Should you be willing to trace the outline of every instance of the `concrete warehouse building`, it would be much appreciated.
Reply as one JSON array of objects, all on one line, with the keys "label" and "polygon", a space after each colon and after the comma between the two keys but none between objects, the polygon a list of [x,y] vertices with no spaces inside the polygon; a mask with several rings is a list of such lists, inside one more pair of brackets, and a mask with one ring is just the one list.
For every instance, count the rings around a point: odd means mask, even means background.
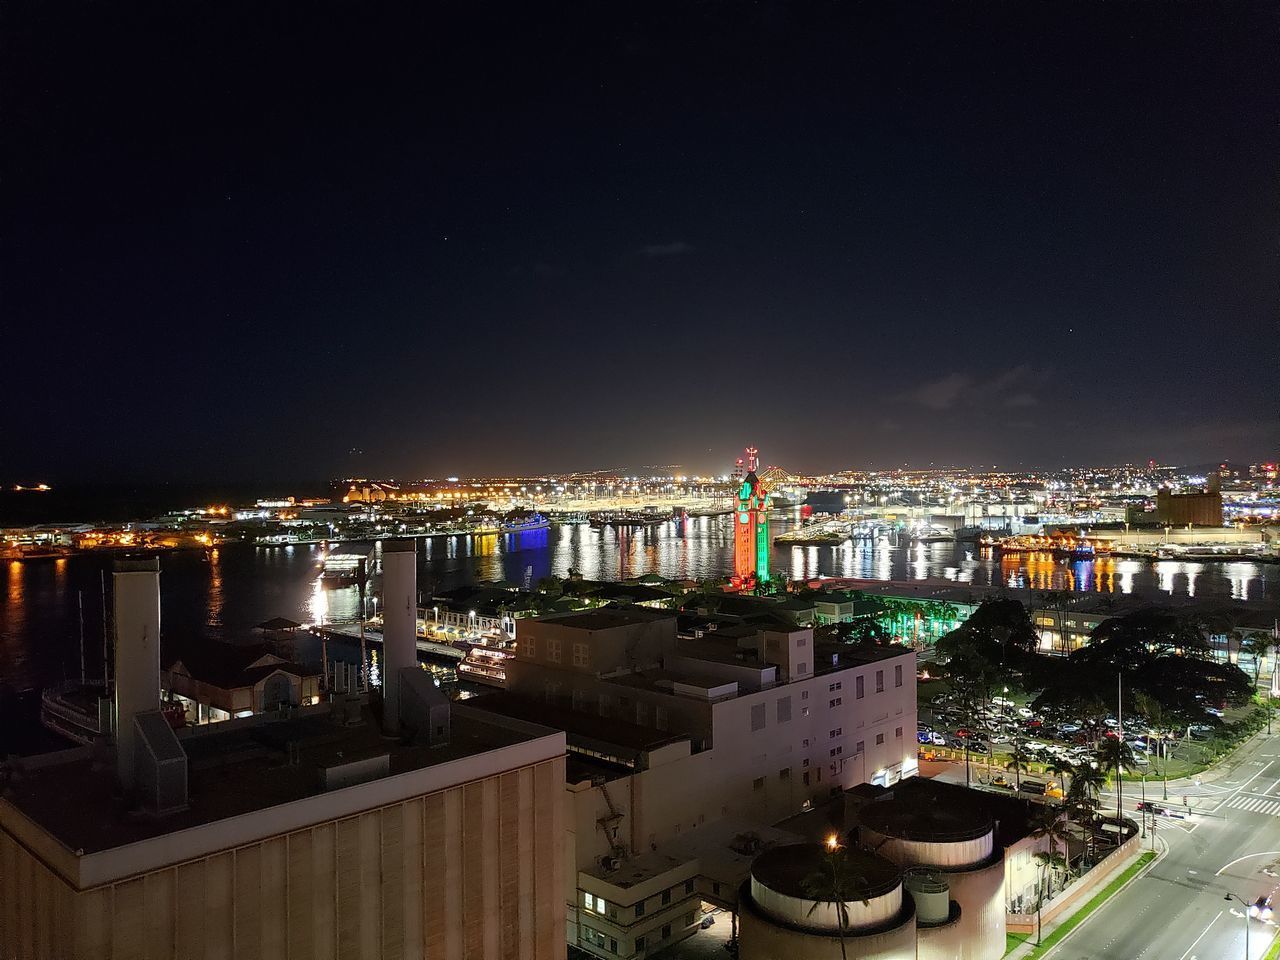
[{"label": "concrete warehouse building", "polygon": [[[385,736],[361,694],[338,687],[323,704],[294,708],[285,719],[259,715],[174,733],[159,711],[159,562],[118,561],[115,573],[115,743],[98,750],[86,747],[7,766],[0,804],[0,939],[5,957],[104,960],[111,958],[454,958],[563,960],[564,943],[564,734],[448,704],[423,671],[404,662],[413,651],[412,616],[388,628],[385,679],[398,692],[397,736]],[[408,569],[395,574],[402,602],[415,589]]]}]

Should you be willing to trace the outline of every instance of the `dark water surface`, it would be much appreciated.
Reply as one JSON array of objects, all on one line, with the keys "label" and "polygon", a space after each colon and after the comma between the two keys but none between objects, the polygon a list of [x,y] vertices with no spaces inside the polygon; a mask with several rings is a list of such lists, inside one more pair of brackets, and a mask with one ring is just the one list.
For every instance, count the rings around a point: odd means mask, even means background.
[{"label": "dark water surface", "polygon": [[[1072,563],[1024,557],[997,560],[961,543],[912,544],[904,539],[898,546],[864,541],[835,547],[773,547],[774,573],[798,579],[821,575],[885,579],[946,579],[962,583],[1143,594],[1277,600],[1280,567],[1251,563],[1153,563],[1114,559]],[[664,577],[697,579],[727,575],[731,567],[732,547],[728,518],[700,518],[629,530],[570,525],[513,536],[421,540],[420,582],[424,588],[446,588],[477,579],[503,579],[527,586],[550,574],[564,575],[571,566],[590,579],[615,580],[654,572]],[[358,601],[355,589],[321,591],[315,586],[322,546],[261,547],[231,544],[212,551],[175,551],[161,554],[162,620],[165,643],[172,650],[208,639],[251,640],[254,624],[278,615],[304,622],[350,623],[356,616]],[[109,556],[77,556],[70,559],[0,563],[0,691],[34,688],[79,674],[80,603],[82,599],[87,673],[100,676],[102,656],[101,578],[110,565]]]}]

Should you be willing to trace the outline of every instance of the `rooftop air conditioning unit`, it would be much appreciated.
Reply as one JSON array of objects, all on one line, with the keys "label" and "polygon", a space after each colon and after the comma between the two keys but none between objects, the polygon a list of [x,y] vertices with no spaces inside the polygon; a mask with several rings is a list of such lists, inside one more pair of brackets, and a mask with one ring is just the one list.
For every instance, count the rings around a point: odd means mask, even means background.
[{"label": "rooftop air conditioning unit", "polygon": [[610,856],[605,856],[601,858],[601,866],[607,871],[614,871],[618,869],[620,865],[620,861],[618,858]]}]

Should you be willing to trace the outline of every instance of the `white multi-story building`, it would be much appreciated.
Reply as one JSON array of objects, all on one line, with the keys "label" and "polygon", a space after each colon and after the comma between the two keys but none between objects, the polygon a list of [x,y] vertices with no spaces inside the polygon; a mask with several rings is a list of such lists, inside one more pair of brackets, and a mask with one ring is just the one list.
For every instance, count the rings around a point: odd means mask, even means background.
[{"label": "white multi-story building", "polygon": [[[914,652],[905,648],[865,648],[816,644],[812,629],[763,624],[755,631],[736,629],[730,635],[678,640],[673,614],[632,608],[605,609],[519,621],[514,662],[507,668],[510,694],[471,703],[566,730],[569,743],[569,824],[577,874],[567,886],[569,941],[601,956],[642,956],[694,931],[701,899],[732,906],[751,857],[744,854],[739,862],[724,850],[741,834],[764,829],[862,782],[889,784],[916,771],[916,684]],[[725,841],[713,845],[702,839],[714,833]]]}]

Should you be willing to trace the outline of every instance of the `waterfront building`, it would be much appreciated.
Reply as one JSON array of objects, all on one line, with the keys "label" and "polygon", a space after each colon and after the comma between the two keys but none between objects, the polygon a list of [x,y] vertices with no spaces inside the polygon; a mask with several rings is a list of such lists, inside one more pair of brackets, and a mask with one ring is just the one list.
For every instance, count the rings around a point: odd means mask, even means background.
[{"label": "waterfront building", "polygon": [[1159,523],[1171,526],[1202,526],[1221,527],[1223,522],[1223,504],[1219,475],[1210,475],[1206,489],[1179,493],[1163,487],[1157,491],[1156,506],[1156,516]]},{"label": "waterfront building", "polygon": [[[564,733],[449,704],[412,660],[413,555],[409,547],[393,576],[394,622],[388,620],[382,716],[342,682],[322,704],[174,731],[160,713],[158,564],[155,560],[119,562],[114,576],[115,742],[7,764],[0,804],[0,945],[19,958],[395,958],[467,957],[563,960],[564,945]],[[393,684],[400,704],[393,722],[384,707]]]},{"label": "waterfront building", "polygon": [[733,909],[753,852],[750,836],[784,838],[772,825],[822,804],[860,782],[890,784],[916,772],[915,652],[903,647],[862,648],[816,642],[812,629],[781,622],[737,623],[695,638],[678,635],[676,615],[647,608],[602,609],[517,621],[516,655],[507,665],[508,692],[467,701],[515,721],[544,723],[566,733],[568,753],[568,842],[575,875],[564,878],[569,942],[596,956],[645,956],[695,932],[703,902]]},{"label": "waterfront building", "polygon": [[746,451],[745,466],[746,474],[742,479],[737,490],[734,517],[734,573],[731,581],[739,590],[750,590],[769,579],[769,558],[770,542],[768,534],[768,492],[757,475],[758,459],[756,447],[749,447]]},{"label": "waterfront building", "polygon": [[185,653],[168,667],[161,678],[166,686],[162,693],[169,700],[182,704],[188,723],[196,724],[221,721],[288,707],[319,703],[321,671],[281,657],[266,644],[239,645],[210,641]]}]

